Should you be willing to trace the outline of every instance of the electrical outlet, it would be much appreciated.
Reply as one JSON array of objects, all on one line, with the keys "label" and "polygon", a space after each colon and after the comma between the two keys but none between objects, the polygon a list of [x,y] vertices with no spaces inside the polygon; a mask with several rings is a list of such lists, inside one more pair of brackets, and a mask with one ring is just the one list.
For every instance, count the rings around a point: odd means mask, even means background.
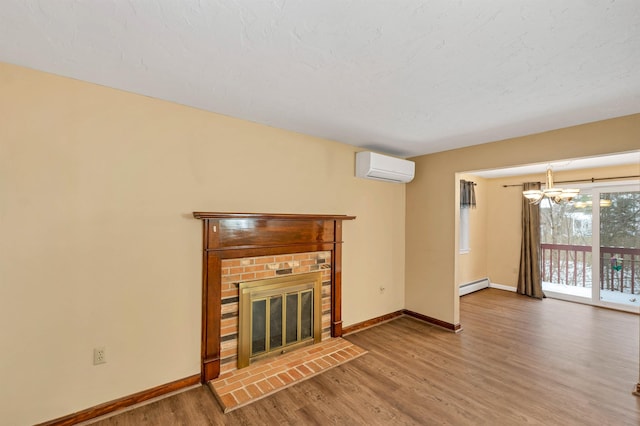
[{"label": "electrical outlet", "polygon": [[96,347],[95,349],[94,347],[93,358],[93,364],[96,365],[106,363],[106,356],[105,347]]}]

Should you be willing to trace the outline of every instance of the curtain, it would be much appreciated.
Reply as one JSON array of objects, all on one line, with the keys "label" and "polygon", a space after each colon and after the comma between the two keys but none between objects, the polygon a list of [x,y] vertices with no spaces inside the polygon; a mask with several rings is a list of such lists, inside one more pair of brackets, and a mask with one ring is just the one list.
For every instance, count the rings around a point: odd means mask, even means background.
[{"label": "curtain", "polygon": [[[525,197],[522,197],[522,237],[520,261],[519,274],[517,289],[517,293],[540,299],[545,297],[542,288],[542,283],[540,269],[540,230],[539,205],[530,203]],[[537,182],[530,182],[523,185],[523,190],[540,189],[541,185]]]},{"label": "curtain", "polygon": [[475,183],[470,181],[460,180],[460,207],[463,208],[471,208],[469,207],[476,208]]}]

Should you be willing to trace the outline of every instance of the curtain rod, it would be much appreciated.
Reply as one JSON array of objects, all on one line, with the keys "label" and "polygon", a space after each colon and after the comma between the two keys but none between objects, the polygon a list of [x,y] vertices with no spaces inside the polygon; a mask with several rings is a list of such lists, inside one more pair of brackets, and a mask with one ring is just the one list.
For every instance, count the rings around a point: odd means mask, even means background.
[{"label": "curtain rod", "polygon": [[[572,183],[589,182],[593,183],[597,181],[613,180],[620,179],[640,178],[640,175],[630,175],[628,176],[607,177],[601,178],[595,178],[574,180],[554,181],[554,183]],[[512,184],[508,185],[503,185],[504,188],[509,187],[522,187],[522,184]],[[542,184],[544,182],[537,182]]]}]

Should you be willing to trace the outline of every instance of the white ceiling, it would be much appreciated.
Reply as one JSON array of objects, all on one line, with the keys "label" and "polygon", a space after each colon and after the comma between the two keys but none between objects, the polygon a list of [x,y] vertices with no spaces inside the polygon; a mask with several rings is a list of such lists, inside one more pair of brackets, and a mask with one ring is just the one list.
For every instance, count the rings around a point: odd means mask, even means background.
[{"label": "white ceiling", "polygon": [[506,168],[476,171],[471,171],[467,173],[486,178],[497,178],[513,176],[522,176],[526,175],[539,174],[544,177],[547,168],[551,167],[554,172],[614,166],[623,165],[638,165],[638,170],[640,173],[640,150],[635,152],[623,153],[596,157],[592,157],[533,164]]},{"label": "white ceiling", "polygon": [[210,111],[401,156],[420,155],[640,112],[640,0],[538,0],[534,1],[422,0],[200,0],[92,0],[1,0],[0,5],[0,61],[7,62],[191,106]]}]

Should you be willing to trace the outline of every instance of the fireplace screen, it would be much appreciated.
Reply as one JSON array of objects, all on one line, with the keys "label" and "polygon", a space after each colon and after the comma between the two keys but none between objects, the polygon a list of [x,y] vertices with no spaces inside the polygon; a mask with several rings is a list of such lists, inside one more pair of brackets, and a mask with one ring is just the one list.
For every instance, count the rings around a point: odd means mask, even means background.
[{"label": "fireplace screen", "polygon": [[247,367],[252,360],[265,356],[282,353],[298,346],[319,342],[321,338],[321,272],[315,272],[265,280],[241,283],[239,288],[240,298],[240,306],[238,360],[238,368]]}]

